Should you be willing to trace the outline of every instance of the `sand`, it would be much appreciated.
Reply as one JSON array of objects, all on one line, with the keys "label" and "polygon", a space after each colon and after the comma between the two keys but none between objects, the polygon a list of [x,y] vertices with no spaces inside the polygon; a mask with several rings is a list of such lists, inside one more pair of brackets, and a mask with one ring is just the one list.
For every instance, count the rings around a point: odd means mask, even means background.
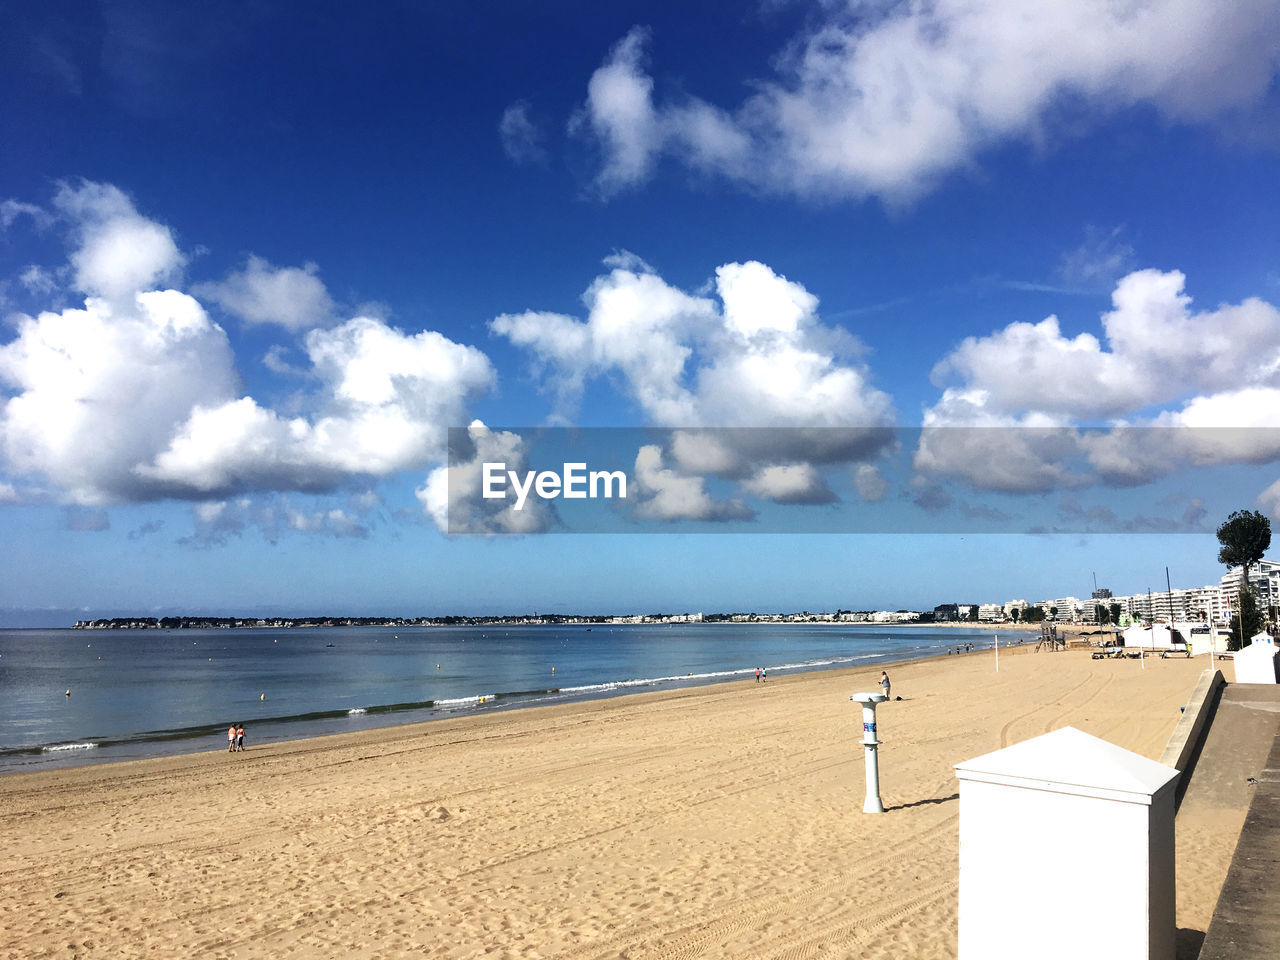
[{"label": "sand", "polygon": [[[214,739],[204,754],[0,777],[0,955],[7,957],[622,957],[839,957],[862,958],[953,957],[956,951],[958,786],[952,764],[1069,724],[1152,758],[1159,756],[1206,660],[1093,661],[1086,651],[1034,653],[1026,646],[1003,651],[997,675],[991,651],[890,666],[894,693],[905,699],[881,707],[883,815],[864,815],[860,712],[848,695],[875,687],[880,667],[745,681],[568,706],[508,712],[225,752]],[[1204,818],[1188,831],[1179,823],[1179,854],[1178,917],[1187,943],[1207,926],[1240,825]],[[1064,891],[1064,905],[1087,923],[1098,892]]]}]

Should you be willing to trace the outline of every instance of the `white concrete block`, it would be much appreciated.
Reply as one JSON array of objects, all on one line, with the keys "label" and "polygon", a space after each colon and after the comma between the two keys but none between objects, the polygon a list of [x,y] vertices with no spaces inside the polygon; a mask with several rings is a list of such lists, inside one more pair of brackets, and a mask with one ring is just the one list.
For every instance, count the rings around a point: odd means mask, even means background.
[{"label": "white concrete block", "polygon": [[1264,639],[1255,638],[1253,642],[1232,654],[1235,671],[1235,682],[1250,684],[1277,684],[1277,657],[1280,653],[1273,641],[1268,637]]},{"label": "white concrete block", "polygon": [[1111,960],[1173,960],[1175,953],[1174,794],[1178,771],[1071,728],[1063,729],[956,765],[960,786],[960,960],[1107,958]]}]

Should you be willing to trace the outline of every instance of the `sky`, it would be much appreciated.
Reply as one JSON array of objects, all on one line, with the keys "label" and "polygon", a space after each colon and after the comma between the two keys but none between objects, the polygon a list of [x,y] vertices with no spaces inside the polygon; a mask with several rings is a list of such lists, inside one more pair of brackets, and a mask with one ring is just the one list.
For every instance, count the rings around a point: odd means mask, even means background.
[{"label": "sky", "polygon": [[[938,603],[1087,596],[1095,581],[1122,593],[1217,582],[1215,527],[1237,508],[1280,517],[1280,0],[1211,5],[1189,0],[682,3],[169,3],[101,1],[9,5],[0,42],[0,626],[64,625],[82,617],[206,613],[243,616],[929,608]],[[570,452],[627,472],[629,497],[585,515],[567,501],[497,502],[479,494],[483,462],[552,469]]]}]

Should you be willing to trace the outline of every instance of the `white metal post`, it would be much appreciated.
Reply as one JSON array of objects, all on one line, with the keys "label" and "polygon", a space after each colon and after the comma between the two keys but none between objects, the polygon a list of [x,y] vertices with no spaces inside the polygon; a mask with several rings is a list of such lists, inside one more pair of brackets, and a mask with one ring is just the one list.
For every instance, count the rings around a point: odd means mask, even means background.
[{"label": "white metal post", "polygon": [[877,736],[876,705],[888,699],[883,693],[859,693],[852,696],[849,700],[861,703],[863,712],[863,736],[862,743],[864,747],[865,765],[866,796],[863,809],[863,813],[884,813],[884,807],[880,796],[878,770],[878,747],[881,742]]}]

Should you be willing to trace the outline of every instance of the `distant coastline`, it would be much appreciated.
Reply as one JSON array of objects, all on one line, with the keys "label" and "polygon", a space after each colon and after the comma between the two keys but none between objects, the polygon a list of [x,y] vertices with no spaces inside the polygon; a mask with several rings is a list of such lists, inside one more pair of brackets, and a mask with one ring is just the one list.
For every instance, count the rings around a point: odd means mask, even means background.
[{"label": "distant coastline", "polygon": [[[965,629],[1039,630],[1040,625],[1005,621],[937,621],[926,615],[908,619],[874,619],[885,613],[867,611],[856,613],[746,614],[742,613],[714,614],[588,615],[512,615],[492,617],[451,616],[406,618],[396,617],[218,617],[198,616],[150,617],[119,617],[77,621],[70,629],[93,630],[116,630],[163,629],[167,630],[250,629],[317,629],[333,627],[498,626],[562,626],[571,625],[602,626],[648,624],[810,624],[840,626],[942,627]],[[900,611],[891,615],[896,618],[905,612]]]}]

